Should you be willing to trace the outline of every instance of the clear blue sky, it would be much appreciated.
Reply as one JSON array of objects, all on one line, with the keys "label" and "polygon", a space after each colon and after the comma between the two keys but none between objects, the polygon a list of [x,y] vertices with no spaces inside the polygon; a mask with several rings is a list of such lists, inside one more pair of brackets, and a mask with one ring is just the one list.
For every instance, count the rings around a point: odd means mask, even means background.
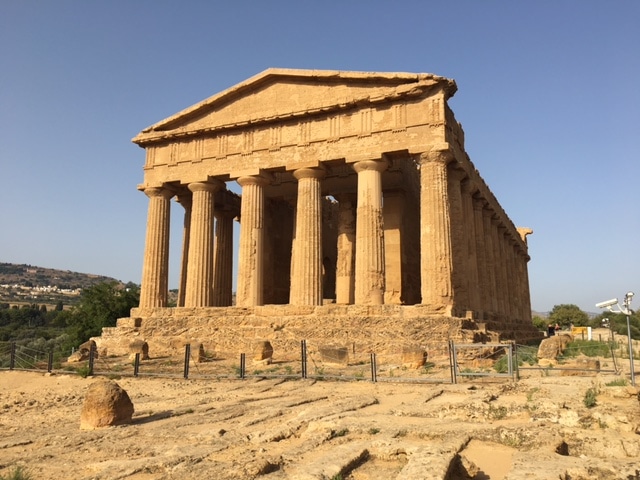
[{"label": "clear blue sky", "polygon": [[[499,1],[381,1],[371,0],[277,1],[154,1],[2,0],[0,8],[0,260],[103,275],[140,283],[148,197],[135,189],[143,178],[144,151],[130,141],[140,130],[270,67],[433,73],[455,79],[460,89],[449,103],[465,129],[467,152],[514,224],[535,229],[529,238],[532,308],[543,312],[560,303],[573,303],[588,311],[597,311],[593,304],[635,290],[640,309],[639,193],[640,81],[640,2],[579,0]],[[176,287],[181,215],[173,215],[171,287]]]}]

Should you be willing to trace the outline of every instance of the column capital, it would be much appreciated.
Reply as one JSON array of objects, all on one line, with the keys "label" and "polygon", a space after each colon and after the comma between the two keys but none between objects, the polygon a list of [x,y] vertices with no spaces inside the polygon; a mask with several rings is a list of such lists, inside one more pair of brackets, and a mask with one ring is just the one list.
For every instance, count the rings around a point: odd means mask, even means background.
[{"label": "column capital", "polygon": [[432,150],[427,152],[423,152],[419,154],[419,163],[421,164],[433,162],[448,164],[454,161],[455,157],[452,151],[448,149],[444,150]]},{"label": "column capital", "polygon": [[247,185],[256,185],[264,187],[271,183],[270,179],[265,176],[259,175],[249,175],[245,176],[242,176],[236,179],[238,184],[243,187]]},{"label": "column capital", "polygon": [[358,173],[362,171],[373,171],[382,172],[388,168],[389,162],[385,159],[371,159],[367,160],[362,160],[355,163],[353,165],[354,170]]},{"label": "column capital", "polygon": [[210,192],[214,192],[223,188],[224,186],[224,182],[217,180],[211,180],[213,181],[197,182],[193,182],[188,184],[188,189],[192,192],[200,192],[205,191]]},{"label": "column capital", "polygon": [[308,178],[323,179],[326,175],[326,170],[322,167],[306,167],[298,169],[293,172],[293,176],[298,180],[305,179],[303,178]]},{"label": "column capital", "polygon": [[533,229],[526,227],[517,227],[517,231],[525,245],[527,244],[527,237],[528,235],[533,234]]},{"label": "column capital", "polygon": [[157,186],[153,187],[147,187],[142,190],[149,198],[157,197],[161,196],[167,199],[171,198],[174,193],[170,190],[165,187],[161,186]]}]

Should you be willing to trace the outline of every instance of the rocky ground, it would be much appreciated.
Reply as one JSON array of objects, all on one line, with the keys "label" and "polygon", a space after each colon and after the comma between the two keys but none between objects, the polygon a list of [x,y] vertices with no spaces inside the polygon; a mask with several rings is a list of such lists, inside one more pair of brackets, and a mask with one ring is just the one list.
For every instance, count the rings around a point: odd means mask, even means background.
[{"label": "rocky ground", "polygon": [[[97,430],[79,430],[80,413],[87,388],[98,379],[61,374],[49,375],[32,372],[2,371],[0,377],[0,477],[8,475],[21,465],[27,468],[33,479],[221,479],[479,479],[640,479],[640,407],[637,388],[611,385],[616,376],[553,376],[536,371],[516,383],[508,379],[466,380],[459,384],[416,384],[269,379],[227,380],[196,380],[125,377],[115,380],[127,391],[135,406],[133,424]],[[584,404],[590,388],[596,405],[589,408]]]}]

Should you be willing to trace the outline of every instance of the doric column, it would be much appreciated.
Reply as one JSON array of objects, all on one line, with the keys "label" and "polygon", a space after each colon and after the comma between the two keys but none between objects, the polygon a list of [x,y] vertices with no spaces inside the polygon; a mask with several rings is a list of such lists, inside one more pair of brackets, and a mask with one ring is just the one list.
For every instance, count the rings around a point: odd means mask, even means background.
[{"label": "doric column", "polygon": [[506,304],[508,293],[506,282],[506,277],[504,267],[503,244],[503,237],[499,218],[495,215],[492,219],[492,231],[494,251],[496,282],[496,289],[498,305],[498,312],[503,319],[507,311]]},{"label": "doric column", "polygon": [[463,315],[468,309],[470,311],[468,285],[468,253],[467,242],[465,238],[465,222],[461,188],[461,184],[466,174],[449,163],[447,179],[448,186],[450,224],[451,247],[452,255],[452,280],[454,307],[455,315]]},{"label": "doric column", "polygon": [[462,198],[464,218],[464,239],[466,243],[467,258],[465,263],[467,272],[466,278],[466,282],[470,309],[474,310],[478,315],[483,309],[481,302],[479,281],[478,264],[477,237],[475,215],[472,196],[474,189],[470,179],[468,179],[462,183]]},{"label": "doric column", "polygon": [[298,181],[298,190],[295,229],[295,245],[292,262],[293,270],[291,281],[290,303],[294,305],[322,305],[322,284],[322,209],[321,180],[325,177],[325,171],[320,168],[303,168],[295,171],[293,175]]},{"label": "doric column", "polygon": [[355,304],[383,304],[385,287],[383,222],[382,217],[382,190],[381,173],[387,168],[388,164],[385,160],[366,160],[355,163],[353,167],[358,175],[357,217],[356,221]]},{"label": "doric column", "polygon": [[405,202],[404,193],[400,191],[395,191],[391,192],[387,191],[384,196],[383,209],[384,237],[385,279],[385,285],[384,304],[401,304],[403,296],[403,268],[402,233],[403,213],[405,209]]},{"label": "doric column", "polygon": [[355,249],[356,227],[356,199],[355,195],[349,194],[341,194],[336,197],[339,203],[339,213],[337,229],[338,233],[337,244],[336,287],[336,303],[341,304],[353,304],[355,299]]},{"label": "doric column", "polygon": [[530,291],[528,275],[528,262],[530,258],[528,254],[528,247],[527,236],[533,233],[532,229],[524,227],[519,227],[517,230],[524,244],[524,247],[517,250],[517,258],[521,283],[521,309],[523,322],[531,322],[531,310]]},{"label": "doric column", "polygon": [[185,303],[188,257],[190,234],[191,213],[192,203],[192,194],[190,192],[177,195],[177,201],[183,206],[184,210],[183,232],[180,271],[179,290],[178,295],[177,306],[181,307],[185,305]]},{"label": "doric column", "polygon": [[149,199],[145,248],[140,296],[140,308],[167,307],[168,287],[169,241],[170,207],[170,199],[173,194],[167,189],[160,187],[151,187],[143,190]]},{"label": "doric column", "polygon": [[233,221],[236,212],[225,210],[213,211],[216,219],[214,257],[213,301],[214,306],[232,306],[232,285],[233,245]]},{"label": "doric column", "polygon": [[420,207],[421,282],[422,304],[430,305],[435,309],[451,314],[453,307],[453,287],[452,278],[453,272],[451,236],[451,220],[447,173],[447,164],[454,159],[451,153],[443,150],[424,153],[420,158],[420,176],[421,190]]},{"label": "doric column", "polygon": [[215,183],[205,182],[196,182],[188,185],[189,190],[193,193],[190,229],[190,238],[188,255],[185,307],[203,307],[212,305],[213,258],[214,197],[215,191],[223,187],[222,182],[216,181]]},{"label": "doric column", "polygon": [[483,216],[483,227],[485,242],[487,281],[487,290],[485,294],[488,301],[489,308],[487,309],[493,314],[497,314],[499,310],[498,301],[498,294],[497,271],[498,273],[497,260],[495,255],[493,225],[492,220],[493,212],[487,204],[485,204],[482,212]]},{"label": "doric column", "polygon": [[263,305],[263,271],[264,237],[264,188],[269,182],[266,177],[257,176],[244,176],[237,179],[242,188],[241,213],[241,223],[239,249],[238,278],[236,305],[245,307]]},{"label": "doric column", "polygon": [[478,281],[479,308],[482,313],[482,319],[487,320],[487,312],[491,311],[490,284],[490,280],[487,267],[487,255],[486,234],[484,230],[483,217],[483,202],[480,198],[472,197],[475,231],[476,257]]}]

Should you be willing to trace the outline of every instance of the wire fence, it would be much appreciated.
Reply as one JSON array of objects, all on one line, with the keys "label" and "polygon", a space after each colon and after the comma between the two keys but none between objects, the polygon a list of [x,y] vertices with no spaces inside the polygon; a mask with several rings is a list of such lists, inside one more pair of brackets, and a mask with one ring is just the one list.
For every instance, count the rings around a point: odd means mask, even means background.
[{"label": "wire fence", "polygon": [[57,372],[64,372],[83,376],[98,375],[112,377],[132,376],[137,377],[159,377],[193,379],[233,379],[268,378],[421,383],[456,383],[484,378],[514,380],[537,371],[544,375],[570,375],[621,374],[621,361],[629,352],[623,343],[597,340],[576,340],[568,344],[554,362],[546,362],[538,358],[538,346],[520,345],[513,343],[485,343],[467,344],[450,341],[432,344],[427,348],[398,345],[379,352],[358,351],[355,347],[328,346],[312,341],[301,340],[298,350],[243,353],[224,351],[207,352],[201,344],[187,345],[176,354],[150,358],[144,350],[124,356],[99,356],[94,343],[84,356],[76,357],[79,361],[71,362],[62,359],[51,351],[41,351],[16,343],[0,342],[0,369]]}]

